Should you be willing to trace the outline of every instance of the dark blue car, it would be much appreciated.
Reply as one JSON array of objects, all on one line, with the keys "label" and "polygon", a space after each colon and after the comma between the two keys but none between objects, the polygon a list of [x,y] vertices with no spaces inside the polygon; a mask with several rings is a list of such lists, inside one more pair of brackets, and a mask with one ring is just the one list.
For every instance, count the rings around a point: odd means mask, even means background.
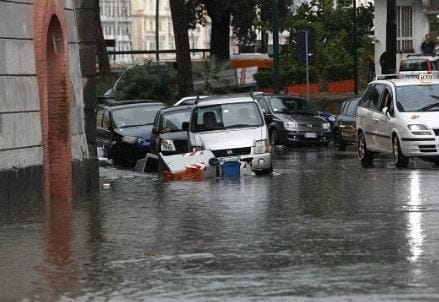
[{"label": "dark blue car", "polygon": [[133,165],[140,159],[145,157],[146,153],[150,152],[151,146],[150,136],[155,116],[158,111],[165,106],[162,102],[146,100],[134,100],[136,101],[115,102],[99,105],[97,111],[97,143],[98,147],[102,147],[107,158],[112,159],[115,165]]}]

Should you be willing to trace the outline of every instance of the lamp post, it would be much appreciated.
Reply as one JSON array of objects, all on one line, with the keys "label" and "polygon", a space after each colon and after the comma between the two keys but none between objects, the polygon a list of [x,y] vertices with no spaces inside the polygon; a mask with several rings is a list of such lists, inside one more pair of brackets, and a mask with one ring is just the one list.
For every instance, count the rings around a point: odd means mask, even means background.
[{"label": "lamp post", "polygon": [[156,18],[155,23],[156,31],[155,29],[156,51],[156,62],[158,63],[160,60],[159,55],[160,57],[159,48],[159,0],[156,0]]},{"label": "lamp post", "polygon": [[354,82],[354,92],[356,96],[358,93],[358,51],[357,34],[358,30],[357,29],[357,11],[356,0],[353,0],[353,30],[354,46],[353,44],[354,50],[354,60],[353,64]]},{"label": "lamp post", "polygon": [[277,94],[279,93],[279,35],[278,4],[278,0],[272,0],[272,21],[273,43],[273,75],[274,93]]}]

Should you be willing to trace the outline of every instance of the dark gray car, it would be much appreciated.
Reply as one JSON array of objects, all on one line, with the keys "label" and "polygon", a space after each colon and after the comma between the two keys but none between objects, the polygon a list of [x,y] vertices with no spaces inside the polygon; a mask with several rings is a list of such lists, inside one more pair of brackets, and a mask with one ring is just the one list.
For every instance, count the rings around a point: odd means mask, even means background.
[{"label": "dark gray car", "polygon": [[265,113],[272,121],[269,125],[270,140],[272,144],[297,145],[318,145],[327,146],[331,137],[330,124],[325,120],[319,116],[319,114],[308,101],[297,95],[265,95],[257,97],[257,101]]},{"label": "dark gray car", "polygon": [[360,97],[352,97],[343,102],[340,113],[337,117],[334,127],[334,143],[337,150],[341,151],[345,150],[346,146],[352,144],[356,143],[356,116],[355,116],[359,101]]}]

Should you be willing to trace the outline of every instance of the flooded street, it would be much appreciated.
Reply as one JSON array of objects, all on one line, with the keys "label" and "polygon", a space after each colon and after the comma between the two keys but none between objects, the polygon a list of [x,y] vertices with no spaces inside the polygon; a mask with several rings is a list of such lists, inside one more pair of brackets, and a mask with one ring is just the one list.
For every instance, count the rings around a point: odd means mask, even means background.
[{"label": "flooded street", "polygon": [[276,151],[273,175],[262,177],[244,177],[239,180],[212,180],[201,182],[159,182],[154,175],[101,166],[101,193],[96,199],[76,201],[72,206],[55,204],[49,209],[33,206],[22,209],[3,209],[0,213],[0,301],[48,301],[59,300],[98,301],[386,301],[439,301],[439,168],[416,160],[406,169],[396,170],[388,158],[379,158],[372,169],[362,169],[353,151],[291,149]]}]

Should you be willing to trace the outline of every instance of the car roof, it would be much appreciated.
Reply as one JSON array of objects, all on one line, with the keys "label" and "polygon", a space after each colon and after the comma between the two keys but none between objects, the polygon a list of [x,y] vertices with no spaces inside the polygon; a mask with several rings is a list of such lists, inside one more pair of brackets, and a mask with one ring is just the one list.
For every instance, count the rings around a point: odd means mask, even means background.
[{"label": "car roof", "polygon": [[181,111],[190,110],[194,108],[194,105],[180,105],[178,106],[174,106],[162,108],[160,111],[162,113],[174,112]]},{"label": "car roof", "polygon": [[128,100],[126,101],[122,101],[118,102],[114,101],[109,103],[101,104],[100,103],[99,107],[103,107],[115,109],[122,108],[136,107],[143,106],[165,106],[165,104],[156,100]]},{"label": "car roof", "polygon": [[421,82],[419,79],[415,78],[406,78],[402,79],[398,79],[376,80],[371,82],[370,84],[379,83],[385,84],[389,84],[400,87],[403,86],[409,86],[424,85],[439,84],[439,79],[434,79],[430,81],[432,82]]},{"label": "car roof", "polygon": [[203,101],[198,103],[197,106],[198,107],[208,106],[221,104],[228,103],[240,103],[244,102],[255,103],[255,100],[248,94],[234,94],[232,95],[227,95],[211,96],[207,98],[203,99]]}]

